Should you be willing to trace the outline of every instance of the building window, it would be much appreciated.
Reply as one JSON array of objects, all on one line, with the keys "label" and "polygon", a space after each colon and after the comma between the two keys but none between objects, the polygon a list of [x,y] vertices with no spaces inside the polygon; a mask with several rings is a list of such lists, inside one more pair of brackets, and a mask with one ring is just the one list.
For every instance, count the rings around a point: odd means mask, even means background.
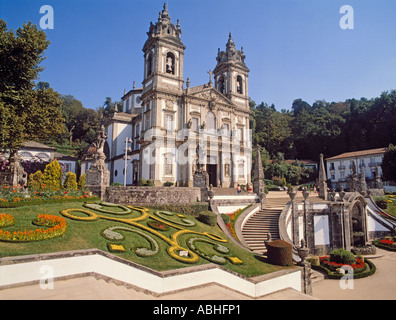
[{"label": "building window", "polygon": [[167,176],[169,176],[173,175],[173,155],[171,154],[166,154],[165,157],[165,170],[164,174]]},{"label": "building window", "polygon": [[147,131],[150,127],[150,113],[147,113],[145,116],[145,128]]},{"label": "building window", "polygon": [[207,129],[210,130],[215,130],[216,128],[216,120],[215,116],[213,112],[208,112],[207,115]]},{"label": "building window", "polygon": [[243,94],[243,81],[241,76],[237,76],[237,93],[242,94]]},{"label": "building window", "polygon": [[69,163],[65,163],[63,164],[65,169],[64,172],[71,172],[72,171],[71,168],[71,164]]},{"label": "building window", "polygon": [[175,57],[173,53],[169,52],[168,51],[166,58],[166,73],[174,75],[175,73]]},{"label": "building window", "polygon": [[153,55],[150,53],[147,59],[147,77],[151,75],[152,74],[153,60]]},{"label": "building window", "polygon": [[243,179],[244,177],[244,161],[240,161],[238,164],[238,177],[239,179]]},{"label": "building window", "polygon": [[140,148],[140,146],[138,142],[140,135],[140,123],[138,123],[137,125],[136,123],[135,130],[134,143],[133,149],[135,150],[139,150]]},{"label": "building window", "polygon": [[194,131],[198,131],[199,127],[199,119],[197,118],[192,118],[192,130]]},{"label": "building window", "polygon": [[243,141],[243,130],[242,128],[238,128],[237,131],[237,141]]},{"label": "building window", "polygon": [[166,128],[166,130],[170,132],[174,130],[174,126],[173,123],[174,121],[173,116],[174,115],[166,114],[165,122]]},{"label": "building window", "polygon": [[225,91],[225,80],[223,75],[221,76],[220,77],[218,81],[218,90],[223,94],[227,93]]}]

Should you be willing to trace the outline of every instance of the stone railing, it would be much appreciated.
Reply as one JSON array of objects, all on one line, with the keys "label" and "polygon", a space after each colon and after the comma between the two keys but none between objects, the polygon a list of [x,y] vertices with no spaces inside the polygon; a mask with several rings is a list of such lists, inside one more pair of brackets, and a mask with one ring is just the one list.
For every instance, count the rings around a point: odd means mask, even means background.
[{"label": "stone railing", "polygon": [[189,204],[201,202],[201,188],[165,187],[128,187],[107,187],[106,189],[105,200],[112,203],[123,204],[146,205],[183,204]]}]

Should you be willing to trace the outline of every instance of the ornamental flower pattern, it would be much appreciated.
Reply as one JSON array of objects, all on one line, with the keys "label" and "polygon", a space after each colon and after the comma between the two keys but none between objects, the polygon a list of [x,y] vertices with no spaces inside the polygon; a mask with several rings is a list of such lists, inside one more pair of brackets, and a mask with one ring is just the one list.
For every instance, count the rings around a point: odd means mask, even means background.
[{"label": "ornamental flower pattern", "polygon": [[66,220],[62,217],[55,216],[49,215],[41,215],[39,214],[33,223],[39,226],[50,227],[47,229],[41,228],[37,228],[34,230],[26,230],[28,229],[13,231],[14,232],[8,231],[0,230],[0,241],[13,242],[26,242],[47,240],[64,235],[67,229]]},{"label": "ornamental flower pattern", "polygon": [[[61,211],[62,215],[67,218],[83,222],[91,222],[101,220],[116,222],[128,225],[128,227],[124,227],[115,225],[102,231],[101,235],[106,239],[110,241],[122,241],[125,237],[119,232],[132,232],[146,239],[150,245],[150,248],[140,247],[135,247],[131,249],[135,254],[141,257],[150,257],[157,254],[160,247],[158,244],[157,239],[164,241],[168,246],[166,250],[169,256],[178,261],[185,263],[196,263],[200,256],[212,262],[220,264],[224,264],[228,261],[234,264],[240,264],[243,262],[235,257],[231,257],[207,254],[201,250],[197,249],[193,242],[204,242],[212,244],[214,249],[219,253],[224,254],[230,253],[230,249],[220,244],[229,242],[227,240],[215,234],[195,231],[189,228],[196,226],[196,223],[179,214],[166,211],[157,211],[152,213],[146,208],[138,206],[122,206],[104,202],[87,203],[83,206],[91,210],[83,209],[69,209]],[[194,235],[194,240],[185,247],[181,243],[183,238],[182,235],[190,234]],[[114,245],[112,243],[108,247],[111,252]],[[124,217],[130,214],[133,216]]]}]

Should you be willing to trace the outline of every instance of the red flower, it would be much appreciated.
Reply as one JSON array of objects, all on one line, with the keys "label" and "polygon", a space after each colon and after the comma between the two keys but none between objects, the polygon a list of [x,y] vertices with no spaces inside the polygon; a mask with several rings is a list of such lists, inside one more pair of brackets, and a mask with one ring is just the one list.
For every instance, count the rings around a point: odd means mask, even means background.
[{"label": "red flower", "polygon": [[394,241],[386,239],[383,239],[380,241],[381,243],[382,244],[390,245],[394,243]]}]

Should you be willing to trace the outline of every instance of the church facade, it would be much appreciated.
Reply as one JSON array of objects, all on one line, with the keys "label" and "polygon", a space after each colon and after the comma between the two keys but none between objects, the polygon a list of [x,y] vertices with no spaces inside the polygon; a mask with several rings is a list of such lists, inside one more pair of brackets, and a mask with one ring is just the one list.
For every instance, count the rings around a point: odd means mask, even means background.
[{"label": "church facade", "polygon": [[218,50],[215,69],[208,72],[209,82],[198,86],[192,86],[188,77],[185,82],[183,71],[185,46],[181,39],[182,31],[178,20],[176,25],[172,22],[165,3],[156,23],[150,23],[147,40],[143,46],[144,68],[143,87],[124,92],[123,101],[123,112],[116,112],[113,117],[105,123],[105,131],[107,135],[105,150],[112,183],[116,182],[137,185],[142,179],[151,180],[158,187],[169,181],[180,187],[194,187],[193,175],[199,167],[209,174],[209,183],[215,187],[235,187],[239,184],[250,184],[252,159],[251,152],[251,135],[249,125],[250,112],[248,90],[248,78],[249,70],[246,65],[243,48],[238,51],[230,33],[225,51]]}]

